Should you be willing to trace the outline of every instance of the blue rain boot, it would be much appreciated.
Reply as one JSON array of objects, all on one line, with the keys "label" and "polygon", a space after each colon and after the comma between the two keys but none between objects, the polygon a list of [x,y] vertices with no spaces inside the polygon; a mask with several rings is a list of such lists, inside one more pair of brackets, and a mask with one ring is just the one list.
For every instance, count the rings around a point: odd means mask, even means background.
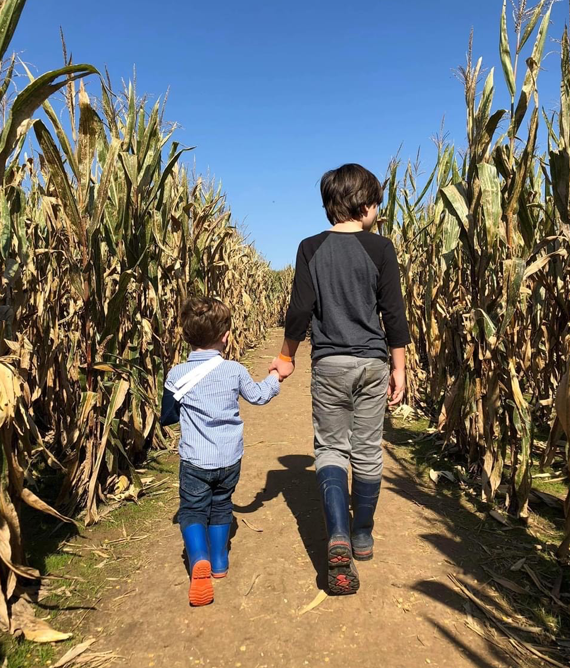
[{"label": "blue rain boot", "polygon": [[222,578],[226,576],[229,568],[228,545],[229,536],[231,527],[230,523],[226,524],[214,525],[208,525],[208,532],[210,547],[210,551],[212,571],[213,578]]},{"label": "blue rain boot", "polygon": [[188,557],[190,572],[189,602],[193,606],[201,606],[206,605],[212,602],[214,597],[211,575],[211,568],[207,532],[206,527],[201,524],[192,524],[182,530],[182,534]]},{"label": "blue rain boot", "polygon": [[317,471],[317,480],[322,500],[325,517],[328,539],[328,585],[331,593],[340,595],[356,593],[360,585],[358,573],[352,559],[352,549],[350,537],[350,526],[348,480],[347,471],[340,467],[334,466],[324,466]]},{"label": "blue rain boot", "polygon": [[373,548],[374,540],[372,534],[374,523],[374,514],[377,504],[380,492],[381,480],[372,482],[360,479],[353,475],[352,480],[352,508],[353,512],[352,533],[351,537],[352,543],[353,555],[356,560],[362,561],[371,560],[373,557]]}]

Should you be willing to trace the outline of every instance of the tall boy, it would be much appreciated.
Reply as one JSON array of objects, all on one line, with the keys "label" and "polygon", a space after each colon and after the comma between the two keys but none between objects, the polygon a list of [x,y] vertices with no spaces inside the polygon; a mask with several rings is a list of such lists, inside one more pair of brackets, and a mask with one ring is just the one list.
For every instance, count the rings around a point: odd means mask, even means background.
[{"label": "tall boy", "polygon": [[279,374],[273,370],[264,381],[255,382],[242,364],[222,359],[222,353],[228,341],[231,319],[230,309],[218,300],[206,297],[189,298],[183,305],[181,317],[184,338],[193,348],[187,361],[174,367],[166,377],[160,424],[164,426],[180,421],[180,504],[178,518],[189,561],[191,579],[188,599],[194,607],[211,603],[214,597],[211,576],[222,579],[228,571],[228,541],[233,514],[232,496],[239,479],[243,451],[243,423],[239,414],[239,395],[251,404],[264,405],[279,393]]},{"label": "tall boy", "polygon": [[[401,290],[398,263],[392,241],[369,231],[377,219],[377,208],[382,199],[382,186],[373,174],[357,164],[347,164],[325,174],[321,181],[321,196],[332,229],[302,241],[299,247],[290,305],[286,316],[285,337],[280,355],[271,365],[284,379],[294,372],[294,355],[312,320],[312,384],[314,439],[317,479],[324,509],[328,539],[328,581],[331,594],[353,594],[359,589],[359,576],[352,559],[367,560],[373,557],[373,518],[380,491],[383,463],[381,443],[386,400],[393,406],[402,399],[405,387],[405,347],[410,341]],[[349,513],[348,464],[352,466],[352,528]],[[392,372],[389,365],[389,349],[391,354]]]}]

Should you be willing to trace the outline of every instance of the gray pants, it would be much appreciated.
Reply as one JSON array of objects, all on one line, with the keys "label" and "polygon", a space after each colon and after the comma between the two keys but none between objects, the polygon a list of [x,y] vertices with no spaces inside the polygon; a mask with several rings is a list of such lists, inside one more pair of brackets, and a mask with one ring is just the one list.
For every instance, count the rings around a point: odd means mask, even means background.
[{"label": "gray pants", "polygon": [[354,476],[376,482],[381,479],[383,466],[382,439],[389,375],[389,364],[383,360],[340,355],[321,358],[313,364],[311,389],[312,397],[316,469],[331,465],[347,469],[350,462]]}]

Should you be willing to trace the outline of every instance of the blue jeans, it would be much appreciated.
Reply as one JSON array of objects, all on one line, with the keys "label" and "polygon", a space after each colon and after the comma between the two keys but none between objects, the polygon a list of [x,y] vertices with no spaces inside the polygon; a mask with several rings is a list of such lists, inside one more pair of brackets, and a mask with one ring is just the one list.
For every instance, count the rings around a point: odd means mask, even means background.
[{"label": "blue jeans", "polygon": [[180,505],[178,515],[179,524],[182,531],[189,525],[199,523],[205,526],[227,524],[231,523],[233,518],[231,497],[239,480],[241,464],[241,460],[232,466],[215,469],[203,469],[195,466],[184,460],[180,461]]}]

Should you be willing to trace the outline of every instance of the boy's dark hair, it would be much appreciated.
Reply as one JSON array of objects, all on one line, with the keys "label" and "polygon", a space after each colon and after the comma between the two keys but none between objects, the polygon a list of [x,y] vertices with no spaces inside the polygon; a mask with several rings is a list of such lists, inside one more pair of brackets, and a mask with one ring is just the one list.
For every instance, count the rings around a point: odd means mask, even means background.
[{"label": "boy's dark hair", "polygon": [[363,216],[362,207],[381,204],[383,195],[383,188],[375,175],[360,165],[351,163],[343,165],[337,169],[326,172],[322,177],[320,186],[323,203],[329,221],[332,225],[350,220],[360,220]]},{"label": "boy's dark hair", "polygon": [[212,345],[220,341],[226,332],[230,330],[231,316],[229,308],[223,303],[215,298],[205,297],[191,297],[186,300],[182,307],[180,320],[183,331],[184,340],[195,348],[204,348]]}]

